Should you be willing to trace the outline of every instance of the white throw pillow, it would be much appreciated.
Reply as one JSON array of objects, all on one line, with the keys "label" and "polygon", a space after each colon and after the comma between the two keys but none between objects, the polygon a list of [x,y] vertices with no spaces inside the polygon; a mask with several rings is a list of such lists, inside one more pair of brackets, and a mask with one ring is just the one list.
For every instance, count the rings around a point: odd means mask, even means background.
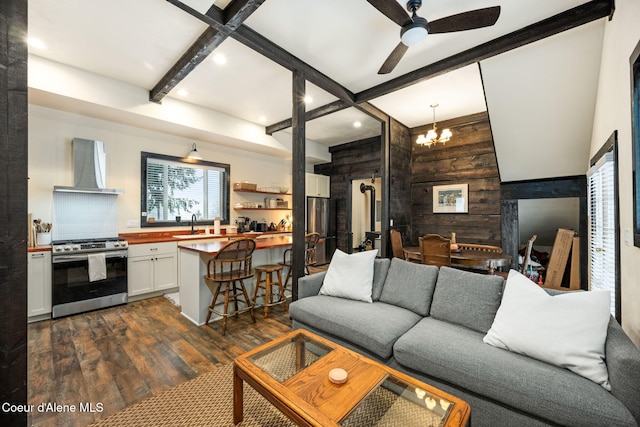
[{"label": "white throw pillow", "polygon": [[337,249],[334,253],[320,290],[320,294],[362,301],[372,303],[372,291],[374,268],[374,261],[378,252],[377,250],[366,251],[352,254],[347,254]]},{"label": "white throw pillow", "polygon": [[553,296],[524,276],[515,270],[511,270],[506,283],[502,302],[496,314],[493,324],[483,340],[487,344],[531,357],[572,371],[599,384],[606,389],[610,390],[607,367],[604,361],[605,343],[609,319],[610,295],[609,291],[568,292]]}]

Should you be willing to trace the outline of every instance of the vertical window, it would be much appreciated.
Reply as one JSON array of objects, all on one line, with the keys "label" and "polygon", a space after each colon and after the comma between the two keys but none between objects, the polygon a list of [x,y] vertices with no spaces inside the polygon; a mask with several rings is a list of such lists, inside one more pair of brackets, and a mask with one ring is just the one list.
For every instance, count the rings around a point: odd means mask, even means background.
[{"label": "vertical window", "polygon": [[224,225],[229,223],[229,165],[205,161],[189,160],[169,156],[147,153],[142,153],[141,226],[163,226],[176,225],[180,222],[188,222],[194,214],[199,223],[212,223],[217,216]]},{"label": "vertical window", "polygon": [[640,248],[640,42],[631,57],[630,63],[631,67],[632,93],[632,117],[633,139],[632,143],[633,153],[633,200],[634,222],[634,245]]},{"label": "vertical window", "polygon": [[617,218],[616,207],[615,164],[613,152],[607,152],[590,170],[588,175],[589,183],[589,214],[590,230],[589,246],[590,286],[592,290],[609,290],[611,295],[611,303],[610,310],[612,315],[616,318],[616,263],[617,255],[616,224]]}]

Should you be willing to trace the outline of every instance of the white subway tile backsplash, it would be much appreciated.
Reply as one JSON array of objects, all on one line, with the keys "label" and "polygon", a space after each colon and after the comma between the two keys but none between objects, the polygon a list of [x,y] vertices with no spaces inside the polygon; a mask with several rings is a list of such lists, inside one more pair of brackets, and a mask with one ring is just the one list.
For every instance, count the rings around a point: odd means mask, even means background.
[{"label": "white subway tile backsplash", "polygon": [[118,224],[117,195],[111,194],[102,194],[59,192],[53,192],[53,225],[52,234],[53,240],[63,240],[105,238],[111,238],[118,236]]}]

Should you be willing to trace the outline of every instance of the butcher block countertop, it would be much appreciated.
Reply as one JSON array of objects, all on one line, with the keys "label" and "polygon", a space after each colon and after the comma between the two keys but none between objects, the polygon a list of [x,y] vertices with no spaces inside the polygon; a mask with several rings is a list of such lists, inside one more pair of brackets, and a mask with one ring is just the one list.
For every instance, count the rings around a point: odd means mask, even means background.
[{"label": "butcher block countertop", "polygon": [[[180,242],[190,241],[192,239],[184,238],[178,238],[174,236],[185,236],[189,235],[189,231],[160,231],[158,232],[122,233],[119,234],[119,237],[126,239],[129,245],[143,244],[148,243],[173,242],[173,241]],[[281,231],[252,232],[233,234],[226,234],[224,230],[220,230],[223,232],[219,235],[205,235],[203,231],[200,231],[192,236],[193,240],[209,238],[230,238],[247,237],[254,238],[263,235],[288,233]]]},{"label": "butcher block countertop", "polygon": [[[184,245],[180,245],[180,249],[192,251],[208,255],[215,255],[224,245],[228,243],[227,241],[219,241],[215,242],[192,243]],[[277,236],[275,237],[263,238],[256,240],[256,246],[255,250],[268,249],[279,247],[291,246],[293,240],[291,236]]]}]

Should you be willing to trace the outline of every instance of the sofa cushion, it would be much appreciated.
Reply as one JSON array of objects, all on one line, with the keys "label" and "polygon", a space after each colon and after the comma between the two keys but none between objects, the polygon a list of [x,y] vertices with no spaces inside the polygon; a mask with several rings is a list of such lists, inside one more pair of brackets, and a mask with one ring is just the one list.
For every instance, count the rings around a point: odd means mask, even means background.
[{"label": "sofa cushion", "polygon": [[499,276],[487,275],[469,272],[446,267],[441,267],[439,272],[430,312],[432,317],[464,326],[479,332],[486,333],[490,328],[501,301],[504,284],[504,279]]},{"label": "sofa cushion", "polygon": [[608,378],[607,368],[604,361],[605,343],[610,315],[610,295],[609,291],[569,292],[552,297],[543,289],[515,270],[511,270],[508,277],[503,299],[491,328],[483,340],[487,344],[532,357],[570,370],[599,384],[607,390],[611,389]]},{"label": "sofa cushion", "polygon": [[632,415],[622,403],[600,386],[570,371],[529,357],[493,347],[482,342],[483,334],[454,324],[427,317],[398,339],[394,347],[394,359],[400,365],[442,382],[450,384],[490,400],[500,402],[519,411],[532,414],[553,424],[578,426],[591,425],[636,425]]},{"label": "sofa cushion", "polygon": [[405,261],[399,258],[392,258],[380,299],[383,302],[405,308],[423,316],[428,315],[436,282],[438,275],[438,268],[434,266],[418,264]]},{"label": "sofa cushion", "polygon": [[372,290],[372,299],[375,303],[375,301],[379,301],[388,272],[391,261],[387,258],[376,258],[374,262],[374,272]]},{"label": "sofa cushion", "polygon": [[350,342],[385,360],[391,357],[393,343],[404,333],[420,320],[421,316],[399,307],[381,302],[368,303],[328,296],[319,295],[302,299],[291,303],[289,309],[291,317],[297,322],[309,325],[316,329]]},{"label": "sofa cushion", "polygon": [[374,261],[378,252],[377,250],[367,251],[351,254],[347,254],[337,249],[334,253],[324,279],[323,284],[320,290],[320,295],[326,295],[345,298],[367,302],[372,302],[372,291],[374,272]]}]

